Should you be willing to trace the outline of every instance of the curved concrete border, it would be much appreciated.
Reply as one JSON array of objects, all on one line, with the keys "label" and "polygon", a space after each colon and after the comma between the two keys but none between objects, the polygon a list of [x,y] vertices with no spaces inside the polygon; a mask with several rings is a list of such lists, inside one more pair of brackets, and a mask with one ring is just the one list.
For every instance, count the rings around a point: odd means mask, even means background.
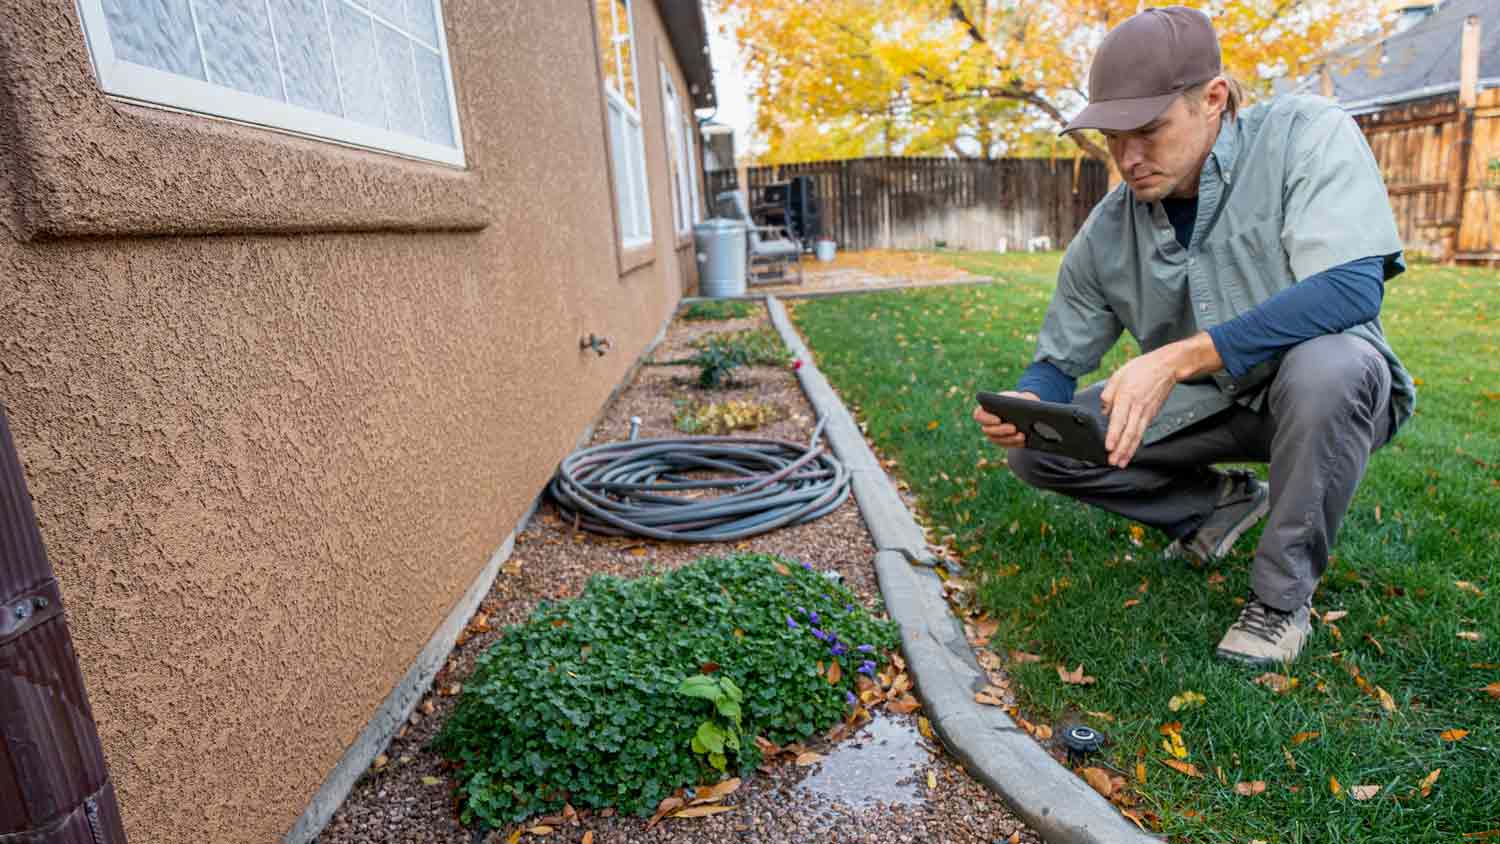
[{"label": "curved concrete border", "polygon": [[911,564],[929,557],[924,534],[866,442],[851,414],[819,370],[776,296],[765,297],[770,318],[789,349],[802,364],[797,373],[803,389],[819,416],[829,419],[824,431],[836,456],[850,468],[855,498],[878,550],[873,563],[888,612],[901,629],[903,651],[932,724],[950,749],[970,773],[1000,794],[1032,829],[1054,844],[1159,844],[1163,840],[1140,831],[1094,790],[1055,761],[1000,708],[976,703],[973,695],[988,682],[967,641],[961,621],[948,609],[937,574]]}]

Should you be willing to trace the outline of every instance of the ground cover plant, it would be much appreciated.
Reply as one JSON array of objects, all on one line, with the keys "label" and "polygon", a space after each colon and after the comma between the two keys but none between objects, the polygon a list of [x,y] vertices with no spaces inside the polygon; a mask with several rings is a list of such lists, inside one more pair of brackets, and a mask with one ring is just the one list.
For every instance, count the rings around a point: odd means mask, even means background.
[{"label": "ground cover plant", "polygon": [[697,435],[722,435],[741,430],[752,430],[785,417],[785,411],[777,405],[736,399],[721,402],[703,403],[681,401],[674,417],[674,425],[680,432]]},{"label": "ground cover plant", "polygon": [[454,764],[463,820],[493,828],[568,805],[649,815],[667,795],[682,786],[717,782],[724,773],[748,772],[761,762],[757,737],[779,745],[802,740],[842,720],[856,704],[857,678],[873,676],[898,638],[893,624],[873,617],[847,589],[802,564],[768,555],[739,554],[703,559],[676,570],[635,579],[595,575],[577,599],[540,605],[525,623],[512,627],[480,658],[435,746]]},{"label": "ground cover plant", "polygon": [[[1233,619],[1248,588],[1248,563],[1258,532],[1241,539],[1232,558],[1204,570],[1161,558],[1162,537],[1056,495],[1034,492],[1004,471],[1004,454],[983,441],[970,417],[976,389],[1010,389],[1030,358],[1060,256],[969,253],[949,257],[957,266],[999,279],[992,285],[824,299],[796,305],[795,317],[822,367],[860,417],[893,472],[916,493],[929,525],[969,565],[993,648],[1006,658],[1023,714],[1036,722],[1095,725],[1111,738],[1095,765],[1120,782],[1093,780],[1102,792],[1124,784],[1123,801],[1141,822],[1188,842],[1453,841],[1500,825],[1500,501],[1500,272],[1417,265],[1387,287],[1383,321],[1395,347],[1419,381],[1418,413],[1392,444],[1376,454],[1343,526],[1333,561],[1313,602],[1321,617],[1303,657],[1283,670],[1251,671],[1214,661],[1213,646]],[[1133,351],[1127,337],[1085,383],[1103,377]]]},{"label": "ground cover plant", "polygon": [[723,321],[750,317],[761,304],[745,300],[725,299],[713,299],[693,303],[682,312],[682,319],[690,321]]},{"label": "ground cover plant", "polygon": [[766,365],[771,366],[784,365],[790,362],[792,356],[777,332],[770,328],[758,328],[707,335],[692,342],[693,348],[704,349],[720,344],[741,354],[748,365]]}]

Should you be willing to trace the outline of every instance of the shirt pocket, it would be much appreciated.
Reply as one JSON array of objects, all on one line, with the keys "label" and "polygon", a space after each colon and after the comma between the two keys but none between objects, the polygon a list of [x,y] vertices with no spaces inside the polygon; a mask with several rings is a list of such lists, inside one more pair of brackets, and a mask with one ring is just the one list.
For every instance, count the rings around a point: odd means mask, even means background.
[{"label": "shirt pocket", "polygon": [[1204,244],[1210,256],[1214,284],[1222,301],[1228,306],[1225,321],[1253,309],[1293,282],[1280,239],[1280,225],[1278,221],[1259,219],[1251,221],[1219,226]]}]

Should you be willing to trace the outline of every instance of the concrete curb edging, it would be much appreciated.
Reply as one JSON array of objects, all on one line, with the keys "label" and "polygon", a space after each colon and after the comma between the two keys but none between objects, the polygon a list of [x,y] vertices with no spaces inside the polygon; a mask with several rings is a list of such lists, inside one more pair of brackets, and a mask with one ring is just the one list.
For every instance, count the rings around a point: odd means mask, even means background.
[{"label": "concrete curb edging", "polygon": [[949,610],[938,575],[911,562],[929,557],[924,534],[869,447],[851,414],[818,368],[790,322],[784,306],[775,296],[766,296],[766,306],[774,326],[800,365],[796,374],[817,415],[829,419],[824,432],[836,456],[849,467],[857,504],[878,549],[873,563],[888,612],[901,629],[902,649],[931,722],[948,747],[971,774],[1001,795],[1023,820],[1051,844],[1161,844],[1161,839],[1139,830],[1093,789],[1054,760],[1000,708],[977,704],[972,696],[988,682],[967,641],[961,621]]}]

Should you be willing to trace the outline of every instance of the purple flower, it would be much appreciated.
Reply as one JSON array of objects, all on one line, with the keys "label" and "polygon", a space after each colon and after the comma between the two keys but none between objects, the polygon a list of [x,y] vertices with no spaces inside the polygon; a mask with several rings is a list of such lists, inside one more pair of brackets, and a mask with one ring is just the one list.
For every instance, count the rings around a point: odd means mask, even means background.
[{"label": "purple flower", "polygon": [[872,661],[865,661],[859,666],[858,671],[873,677],[875,673],[875,663]]},{"label": "purple flower", "polygon": [[854,612],[854,606],[851,604],[846,604],[845,609],[846,613],[850,613]]},{"label": "purple flower", "polygon": [[854,694],[850,691],[846,691],[846,704],[850,706],[856,705],[857,699]]},{"label": "purple flower", "polygon": [[812,571],[813,569],[812,565],[807,562],[803,562],[802,567],[807,570]]},{"label": "purple flower", "polygon": [[831,654],[835,656],[840,656],[846,654],[848,651],[847,647],[841,643],[835,640],[830,649]]},{"label": "purple flower", "polygon": [[814,624],[820,623],[819,614],[815,611],[809,612],[810,621]]},{"label": "purple flower", "polygon": [[811,627],[810,631],[815,638],[823,641],[827,641],[830,635],[815,627]]},{"label": "purple flower", "polygon": [[789,614],[786,619],[789,629],[797,629],[799,626],[796,621],[795,622]]},{"label": "purple flower", "polygon": [[806,615],[807,611],[804,607],[799,606],[795,608],[799,615]]},{"label": "purple flower", "polygon": [[870,653],[874,651],[874,647],[869,644],[863,644],[858,646],[858,650],[863,653]]}]

